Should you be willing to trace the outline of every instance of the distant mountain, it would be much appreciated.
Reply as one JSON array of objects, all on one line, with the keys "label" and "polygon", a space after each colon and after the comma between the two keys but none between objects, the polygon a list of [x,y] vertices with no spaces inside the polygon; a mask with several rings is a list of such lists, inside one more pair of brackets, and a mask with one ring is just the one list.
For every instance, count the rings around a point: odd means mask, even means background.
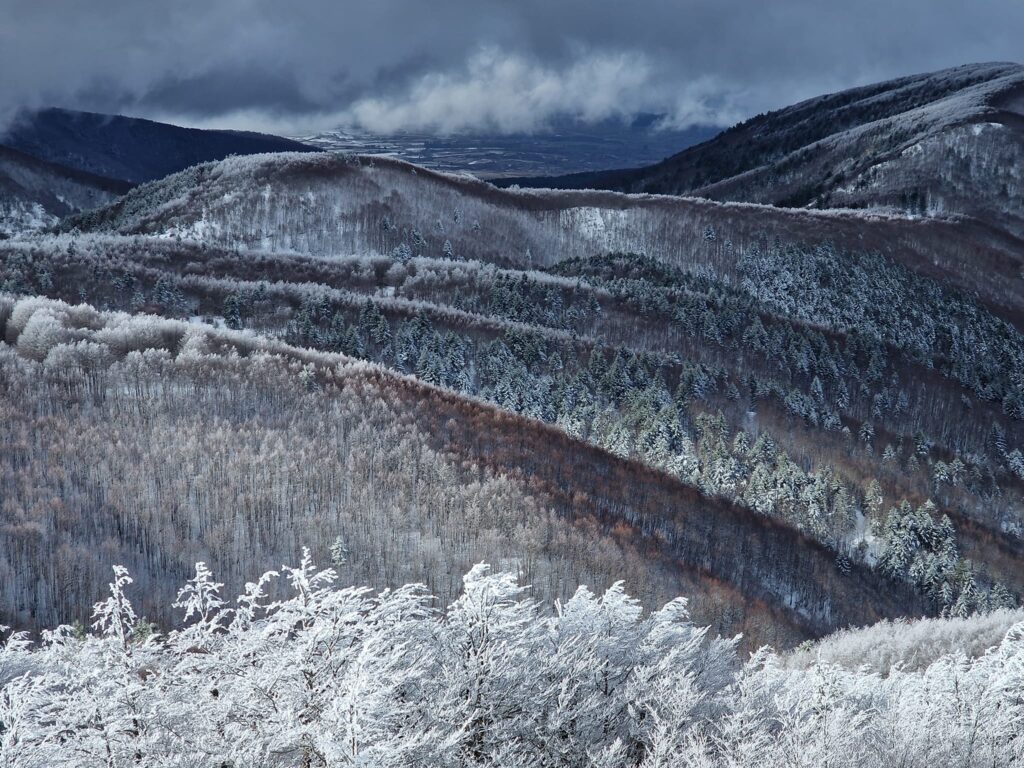
[{"label": "distant mountain", "polygon": [[108,204],[131,188],[131,184],[94,175],[40,160],[12,149],[0,145],[0,236],[55,224],[62,217]]},{"label": "distant mountain", "polygon": [[628,121],[609,119],[594,123],[565,119],[557,121],[546,130],[528,134],[507,134],[469,133],[441,136],[425,133],[407,132],[386,136],[355,130],[339,130],[299,137],[303,143],[326,150],[394,157],[436,170],[447,171],[468,171],[482,178],[533,175],[550,175],[606,169],[612,167],[635,166],[655,162],[684,148],[713,137],[721,128],[700,125],[680,130],[663,126],[664,116],[645,114]]},{"label": "distant mountain", "polygon": [[595,188],[703,197],[726,201],[746,201],[793,207],[888,208],[916,215],[966,214],[997,223],[1018,235],[1024,233],[1024,186],[1018,173],[1024,162],[1024,66],[995,63],[969,65],[927,74],[912,76],[823,96],[747,120],[713,138],[654,165],[634,169],[542,179],[518,179],[521,185],[567,188]]},{"label": "distant mountain", "polygon": [[315,151],[300,142],[258,133],[223,130],[205,130],[181,127],[149,120],[51,108],[20,116],[0,138],[1,144],[41,159],[81,171],[135,184],[160,178],[198,163],[222,159],[228,156],[287,151]]}]

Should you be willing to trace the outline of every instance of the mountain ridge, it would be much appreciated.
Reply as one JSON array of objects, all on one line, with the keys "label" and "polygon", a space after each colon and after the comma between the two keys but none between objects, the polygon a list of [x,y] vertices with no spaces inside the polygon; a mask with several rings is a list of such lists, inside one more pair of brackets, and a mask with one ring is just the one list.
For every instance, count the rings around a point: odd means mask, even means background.
[{"label": "mountain ridge", "polygon": [[275,151],[317,151],[294,140],[253,132],[188,128],[146,119],[51,108],[18,116],[0,137],[0,143],[35,157],[83,171],[136,184],[157,179],[201,162],[222,159],[228,155]]},{"label": "mountain ridge", "polygon": [[[1019,186],[1003,171],[984,167],[978,180],[951,169],[967,155],[983,158],[992,150],[988,125],[999,125],[1011,134],[999,138],[1001,148],[1011,153],[992,164],[1012,167],[1021,150],[1022,118],[1014,106],[1024,83],[1024,66],[1008,63],[970,65],[893,80],[818,97],[749,119],[723,132],[719,136],[651,166],[604,173],[501,182],[562,188],[595,187],[631,192],[653,192],[702,196],[720,200],[762,202],[790,207],[878,207],[936,215],[959,212],[997,223],[1020,235]],[[988,183],[997,188],[985,191],[978,206],[977,185]],[[926,152],[928,165],[920,166],[920,152]],[[1005,184],[1010,187],[1004,195],[997,189]]]},{"label": "mountain ridge", "polygon": [[[997,227],[964,217],[912,218],[885,211],[790,209],[765,204],[597,190],[502,189],[472,176],[427,170],[398,159],[344,155],[290,155],[286,153],[235,159],[199,166],[139,188],[105,209],[68,219],[61,228],[139,234],[163,231],[169,237],[212,238],[212,242],[259,248],[266,231],[277,250],[294,250],[296,242],[287,229],[315,233],[299,236],[298,250],[313,253],[387,252],[380,230],[381,217],[403,215],[401,190],[408,188],[411,197],[444,192],[453,208],[479,208],[479,216],[495,217],[494,227],[507,228],[519,241],[511,244],[511,234],[499,241],[464,227],[451,241],[455,250],[509,265],[541,266],[552,263],[558,248],[569,248],[562,258],[588,248],[639,251],[690,267],[694,263],[722,264],[735,261],[738,248],[769,245],[772,241],[815,243],[827,240],[838,246],[877,251],[927,275],[947,281],[977,295],[995,311],[1024,329],[1024,296],[1012,287],[1024,269],[1023,240]],[[246,224],[253,232],[219,233],[201,223],[204,212],[229,211],[245,200],[231,190],[264,184],[266,178],[281,182],[298,207],[294,215],[309,227],[274,227],[284,212],[267,213],[274,219]],[[352,186],[352,196],[332,203],[341,215],[359,224],[345,228],[325,212],[303,206],[301,197],[330,199],[339,184]],[[436,231],[434,222],[421,222],[420,229],[436,241],[444,240]],[[367,207],[381,206],[376,222]],[[383,204],[376,203],[380,190],[387,190]],[[657,239],[654,228],[666,229]],[[966,258],[973,268],[964,270]]]}]

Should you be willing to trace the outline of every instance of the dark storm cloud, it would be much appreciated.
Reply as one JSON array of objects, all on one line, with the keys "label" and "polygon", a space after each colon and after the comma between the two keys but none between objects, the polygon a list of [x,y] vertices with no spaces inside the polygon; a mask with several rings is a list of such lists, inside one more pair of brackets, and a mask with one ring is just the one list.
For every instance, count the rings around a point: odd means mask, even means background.
[{"label": "dark storm cloud", "polygon": [[184,77],[170,76],[154,84],[137,102],[142,109],[157,109],[174,112],[200,114],[212,114],[249,109],[265,109],[287,113],[302,113],[319,110],[320,104],[304,95],[296,80],[296,74],[289,72],[267,72],[256,66],[245,68],[234,66]]},{"label": "dark storm cloud", "polygon": [[820,0],[423,0],[202,0],[157,3],[146,0],[0,0],[0,116],[20,108],[53,104],[174,119],[190,123],[286,129],[353,121],[381,131],[400,128],[531,130],[559,112],[592,119],[650,111],[668,113],[676,123],[725,122],[823,92],[875,80],[969,62],[1024,59],[1024,4],[1017,0],[924,0],[832,2]]}]

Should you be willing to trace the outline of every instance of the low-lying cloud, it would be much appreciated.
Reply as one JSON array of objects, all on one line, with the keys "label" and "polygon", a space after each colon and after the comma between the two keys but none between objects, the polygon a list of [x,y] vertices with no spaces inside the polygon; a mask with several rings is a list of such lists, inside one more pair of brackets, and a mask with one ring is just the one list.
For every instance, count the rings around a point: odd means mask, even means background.
[{"label": "low-lying cloud", "polygon": [[358,100],[340,116],[355,125],[375,132],[388,133],[405,129],[425,129],[445,133],[473,130],[528,132],[542,129],[553,114],[565,114],[590,122],[613,117],[626,117],[647,107],[644,90],[649,85],[650,67],[642,56],[634,54],[584,54],[563,69],[545,66],[519,55],[510,55],[493,47],[472,54],[463,70],[425,74],[405,89],[384,97],[369,96]]},{"label": "low-lying cloud", "polygon": [[571,117],[587,124],[616,117],[626,120],[644,111],[665,114],[665,122],[675,127],[703,124],[720,125],[735,121],[742,112],[726,88],[707,76],[667,89],[662,75],[643,54],[636,52],[581,52],[562,68],[542,65],[519,54],[510,54],[496,48],[486,48],[472,55],[463,69],[450,73],[427,73],[405,89],[384,97],[364,97],[333,118],[337,122],[384,134],[405,130],[420,130],[446,134],[470,131],[530,133],[544,130],[555,117]]}]

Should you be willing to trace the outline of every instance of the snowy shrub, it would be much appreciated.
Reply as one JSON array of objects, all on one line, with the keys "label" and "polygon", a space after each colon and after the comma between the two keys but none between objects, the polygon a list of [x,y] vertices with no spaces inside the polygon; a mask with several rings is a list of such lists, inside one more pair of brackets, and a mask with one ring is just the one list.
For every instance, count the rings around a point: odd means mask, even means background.
[{"label": "snowy shrub", "polygon": [[68,305],[60,301],[55,301],[42,297],[34,297],[17,301],[11,310],[6,326],[6,339],[8,343],[14,344],[34,314],[39,310],[45,310],[53,314],[63,315],[63,311]]},{"label": "snowy shrub", "polygon": [[960,618],[883,621],[866,628],[840,631],[808,647],[802,647],[787,656],[787,665],[799,668],[808,668],[818,661],[836,664],[850,670],[865,668],[883,675],[896,668],[908,671],[921,671],[946,654],[960,652],[971,658],[978,658],[1000,643],[1011,627],[1024,621],[1024,611],[1002,609],[966,618]]},{"label": "snowy shrub", "polygon": [[32,313],[18,335],[18,350],[27,357],[41,362],[53,347],[71,338],[71,333],[54,313],[48,310],[40,310]]},{"label": "snowy shrub", "polygon": [[[338,586],[335,571],[319,569],[305,550],[299,565],[265,573],[229,605],[211,571],[200,562],[173,604],[183,613],[181,627],[160,635],[137,616],[127,593],[133,579],[117,565],[107,599],[95,605],[91,634],[65,626],[45,633],[38,645],[15,633],[0,648],[0,760],[6,766],[560,766],[616,768],[666,766],[1014,766],[1024,757],[1024,622],[1011,627],[992,650],[971,657],[952,651],[914,669],[897,665],[886,674],[814,660],[795,666],[765,648],[742,664],[734,640],[713,639],[690,621],[685,600],[677,599],[649,615],[616,584],[599,596],[582,587],[553,613],[542,611],[513,577],[477,564],[464,578],[464,593],[444,611],[437,611],[427,590],[417,584],[376,593],[366,588]],[[282,581],[282,599],[267,596]]]}]

